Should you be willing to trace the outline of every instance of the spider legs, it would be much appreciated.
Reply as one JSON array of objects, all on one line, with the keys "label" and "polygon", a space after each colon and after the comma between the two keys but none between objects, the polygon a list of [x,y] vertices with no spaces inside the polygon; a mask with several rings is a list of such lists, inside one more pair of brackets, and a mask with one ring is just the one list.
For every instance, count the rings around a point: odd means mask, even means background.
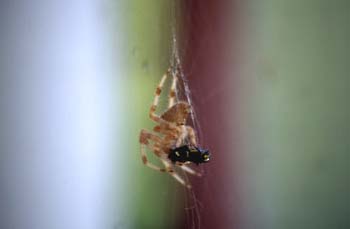
[{"label": "spider legs", "polygon": [[174,177],[177,181],[189,189],[193,188],[192,187],[190,184],[186,184],[186,182],[176,173],[170,173],[170,175]]},{"label": "spider legs", "polygon": [[155,135],[148,131],[143,129],[140,134],[140,140],[139,140],[141,144],[141,154],[142,162],[147,166],[151,168],[160,172],[165,172],[168,170],[160,167],[153,164],[148,161],[145,148],[146,147],[150,148],[158,157],[160,156],[162,152],[153,145],[151,145],[149,144],[149,140],[151,140],[155,142],[160,142],[160,138],[156,135]]},{"label": "spider legs", "polygon": [[[148,131],[143,129],[140,134],[141,151],[141,155],[143,163],[150,168],[160,172],[166,172],[170,174],[173,177],[180,183],[188,188],[191,188],[191,185],[187,184],[175,171],[173,165],[164,158],[161,158],[166,156],[166,154],[156,147],[154,145],[150,145],[149,140],[151,140],[155,142],[155,143],[159,143],[161,139],[156,135],[155,135]],[[160,159],[164,165],[164,168],[160,168],[160,167],[149,162],[146,155],[145,147],[147,147],[155,153]],[[189,173],[196,175],[196,172],[186,166],[184,169],[181,165],[181,168]]]},{"label": "spider legs", "polygon": [[180,183],[186,187],[190,189],[193,187],[191,185],[186,183],[183,178],[180,177],[173,169],[173,165],[170,163],[164,160],[162,160],[162,161],[164,165],[167,169],[169,174],[174,178]]},{"label": "spider legs", "polygon": [[180,165],[179,167],[184,171],[192,175],[198,176],[201,177],[202,175],[201,173],[197,172],[188,166],[186,165]]}]

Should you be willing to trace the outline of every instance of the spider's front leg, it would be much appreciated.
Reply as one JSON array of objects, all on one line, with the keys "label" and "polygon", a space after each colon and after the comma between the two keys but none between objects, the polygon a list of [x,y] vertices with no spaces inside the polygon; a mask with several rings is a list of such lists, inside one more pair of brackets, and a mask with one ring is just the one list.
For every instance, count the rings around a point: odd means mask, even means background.
[{"label": "spider's front leg", "polygon": [[188,135],[190,142],[192,145],[197,147],[198,146],[197,143],[197,139],[196,134],[193,128],[189,126],[186,126]]},{"label": "spider's front leg", "polygon": [[177,148],[184,144],[185,141],[188,135],[187,131],[186,126],[182,125],[177,127],[178,129],[178,131],[179,135],[175,144],[175,148]]},{"label": "spider's front leg", "polygon": [[179,166],[183,171],[188,173],[192,175],[194,175],[200,177],[202,176],[202,174],[194,170],[188,166],[186,165],[179,165]]},{"label": "spider's front leg", "polygon": [[174,171],[173,166],[172,164],[165,160],[162,160],[162,161],[164,165],[168,170],[169,171],[168,173],[180,183],[186,187],[190,189],[193,187],[191,185],[186,183],[183,178],[182,178]]},{"label": "spider's front leg", "polygon": [[181,129],[178,131],[181,133],[179,137],[176,142],[176,147],[179,147],[186,143],[186,140],[189,140],[190,144],[194,146],[198,146],[197,143],[197,138],[195,132],[193,128],[189,126],[181,125],[183,126],[177,127]]}]

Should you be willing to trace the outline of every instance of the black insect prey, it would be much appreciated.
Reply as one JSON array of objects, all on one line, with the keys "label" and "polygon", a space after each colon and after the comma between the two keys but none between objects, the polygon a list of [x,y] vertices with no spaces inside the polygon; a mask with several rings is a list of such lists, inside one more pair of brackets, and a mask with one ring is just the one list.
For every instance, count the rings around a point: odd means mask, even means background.
[{"label": "black insect prey", "polygon": [[177,148],[171,149],[168,158],[174,163],[178,162],[183,163],[188,162],[192,162],[196,164],[205,163],[209,161],[210,159],[210,154],[208,150],[199,148],[194,146],[186,145],[184,145]]}]

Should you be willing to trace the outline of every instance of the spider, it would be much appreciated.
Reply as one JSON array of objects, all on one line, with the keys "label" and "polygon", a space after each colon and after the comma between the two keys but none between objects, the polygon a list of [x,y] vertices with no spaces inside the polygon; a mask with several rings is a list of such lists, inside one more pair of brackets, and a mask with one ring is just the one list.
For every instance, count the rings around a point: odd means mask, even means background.
[{"label": "spider", "polygon": [[[184,171],[192,175],[201,176],[203,175],[195,171],[187,165],[192,162],[197,164],[209,161],[210,155],[208,151],[198,148],[196,135],[194,129],[186,124],[186,120],[191,112],[191,107],[186,101],[175,101],[177,81],[178,81],[177,77],[174,74],[169,95],[168,108],[160,115],[155,114],[163,86],[167,78],[170,74],[171,69],[169,68],[162,78],[156,89],[152,106],[150,107],[149,116],[157,125],[153,128],[153,132],[141,129],[139,141],[141,145],[141,157],[144,164],[150,168],[160,172],[165,172],[169,174],[173,177],[180,183],[190,189],[191,185],[185,182],[174,169],[175,165],[179,167]],[[146,155],[145,147],[148,147],[160,160],[164,166],[164,168],[162,168],[149,162]]]}]

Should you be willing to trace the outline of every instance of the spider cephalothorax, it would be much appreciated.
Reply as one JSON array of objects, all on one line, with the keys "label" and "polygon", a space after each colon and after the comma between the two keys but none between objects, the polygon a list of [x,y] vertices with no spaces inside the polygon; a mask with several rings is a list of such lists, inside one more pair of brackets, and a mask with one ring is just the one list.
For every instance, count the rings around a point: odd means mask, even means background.
[{"label": "spider cephalothorax", "polygon": [[173,163],[187,163],[191,162],[197,164],[209,162],[210,158],[210,154],[208,150],[193,146],[185,145],[184,145],[177,148],[171,149],[169,154],[168,157]]},{"label": "spider cephalothorax", "polygon": [[[170,68],[163,76],[156,90],[154,100],[149,113],[150,118],[158,124],[153,128],[154,132],[151,132],[143,129],[140,134],[141,152],[142,161],[147,166],[155,170],[163,172],[167,172],[182,184],[190,188],[191,186],[184,181],[174,170],[174,165],[178,166],[184,171],[193,175],[202,176],[185,164],[192,162],[197,164],[209,161],[209,151],[198,148],[195,132],[192,127],[186,125],[186,121],[191,111],[191,107],[186,101],[176,101],[176,93],[177,77],[173,75],[173,79],[169,95],[168,108],[160,115],[155,114],[162,89],[166,79],[170,72]],[[145,148],[147,146],[160,159],[165,168],[161,168],[149,162],[146,155]],[[176,151],[181,157],[176,158]],[[186,157],[188,152],[188,157]]]}]

